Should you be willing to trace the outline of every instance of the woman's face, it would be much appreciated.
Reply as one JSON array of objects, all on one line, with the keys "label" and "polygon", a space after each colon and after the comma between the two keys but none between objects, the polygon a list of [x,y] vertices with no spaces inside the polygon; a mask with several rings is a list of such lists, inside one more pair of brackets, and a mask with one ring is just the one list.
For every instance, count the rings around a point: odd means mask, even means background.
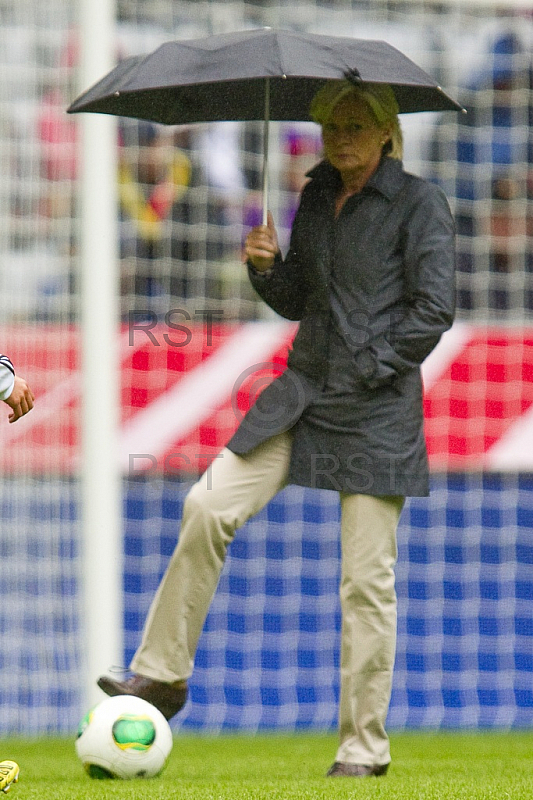
[{"label": "woman's face", "polygon": [[391,133],[389,126],[379,126],[367,105],[351,95],[341,100],[334,108],[328,121],[323,124],[322,131],[325,156],[330,163],[340,171],[343,177],[353,174],[362,174],[376,167],[381,157],[383,145],[390,137]]}]

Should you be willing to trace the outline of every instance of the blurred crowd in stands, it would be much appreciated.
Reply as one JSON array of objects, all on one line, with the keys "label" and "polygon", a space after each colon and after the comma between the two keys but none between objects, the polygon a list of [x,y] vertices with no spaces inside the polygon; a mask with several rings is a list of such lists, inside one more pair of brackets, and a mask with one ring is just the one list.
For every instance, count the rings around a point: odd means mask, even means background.
[{"label": "blurred crowd in stands", "polygon": [[[468,113],[459,117],[456,130],[451,130],[445,121],[439,126],[429,154],[435,175],[454,204],[458,236],[458,308],[464,311],[482,310],[510,319],[508,312],[533,311],[533,67],[530,53],[516,33],[505,33],[495,38],[485,66],[465,89],[461,100]],[[451,175],[450,165],[456,166]]]},{"label": "blurred crowd in stands", "polygon": [[[176,128],[122,120],[118,128],[118,180],[122,316],[125,320],[131,310],[155,313],[207,303],[223,308],[225,318],[252,319],[263,313],[240,265],[244,232],[261,220],[262,127],[260,123],[226,123]],[[496,34],[487,47],[486,62],[457,96],[469,113],[462,115],[443,115],[427,128],[423,172],[444,187],[455,213],[458,236],[458,311],[466,319],[528,319],[533,313],[533,125],[533,72],[530,51],[515,31]],[[64,56],[63,85],[42,86],[34,118],[29,171],[23,164],[23,150],[18,150],[9,200],[12,222],[8,245],[3,247],[2,310],[0,322],[18,319],[76,321],[78,284],[76,255],[78,204],[78,121],[64,112],[75,93],[72,81],[76,57],[76,42],[70,42]],[[307,170],[321,157],[319,129],[311,123],[280,124],[271,143],[275,190],[272,194],[272,207],[285,246]],[[17,191],[33,178],[36,187]],[[31,230],[24,220],[32,217]],[[5,301],[11,291],[13,303]]]}]

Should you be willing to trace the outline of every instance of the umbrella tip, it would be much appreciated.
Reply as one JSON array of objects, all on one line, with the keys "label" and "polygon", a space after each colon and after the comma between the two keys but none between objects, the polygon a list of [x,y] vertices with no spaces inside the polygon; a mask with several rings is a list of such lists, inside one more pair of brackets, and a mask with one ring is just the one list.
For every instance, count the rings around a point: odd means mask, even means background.
[{"label": "umbrella tip", "polygon": [[[468,113],[466,108],[462,107],[462,106],[454,101],[457,110],[464,114]],[[439,92],[446,96],[446,95],[443,89],[440,85],[435,86]]]}]

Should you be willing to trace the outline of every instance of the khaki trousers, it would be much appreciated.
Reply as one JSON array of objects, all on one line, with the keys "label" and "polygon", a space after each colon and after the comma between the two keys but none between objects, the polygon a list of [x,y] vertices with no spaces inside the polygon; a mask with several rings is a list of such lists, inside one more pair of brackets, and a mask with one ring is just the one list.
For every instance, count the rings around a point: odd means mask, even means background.
[{"label": "khaki trousers", "polygon": [[[286,485],[291,446],[290,434],[284,433],[273,437],[242,457],[225,449],[189,492],[185,501],[178,544],[151,606],[141,644],[131,663],[133,672],[161,681],[172,682],[189,678],[192,672],[196,648],[224,562],[227,548],[239,527],[266,505],[272,497]],[[342,613],[340,710],[339,714],[340,744],[336,760],[348,763],[382,765],[391,761],[385,723],[390,698],[396,641],[396,599],[393,570],[397,555],[396,530],[404,498],[340,493],[342,561],[340,593]]]}]

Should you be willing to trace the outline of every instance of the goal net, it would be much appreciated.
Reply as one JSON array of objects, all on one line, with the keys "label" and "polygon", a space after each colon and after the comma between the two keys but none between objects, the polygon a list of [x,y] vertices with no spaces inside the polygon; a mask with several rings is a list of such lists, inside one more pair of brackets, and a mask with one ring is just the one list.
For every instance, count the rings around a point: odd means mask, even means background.
[{"label": "goal net", "polygon": [[[147,52],[166,40],[265,26],[386,40],[411,57],[467,108],[469,113],[404,115],[405,167],[441,184],[449,198],[458,230],[457,321],[424,365],[426,432],[432,472],[430,497],[408,500],[400,522],[397,579],[399,614],[397,661],[389,722],[395,727],[522,726],[533,724],[532,653],[533,398],[532,123],[532,18],[526,3],[395,1],[204,2],[117,0],[116,59]],[[1,733],[61,733],[75,730],[81,713],[85,640],[81,608],[79,298],[79,122],[64,112],[78,91],[79,39],[77,3],[0,0],[0,159],[3,179],[0,185],[0,352],[7,353],[38,396],[34,411],[14,426],[0,420],[1,653],[0,657]],[[190,484],[226,443],[251,399],[283,366],[295,326],[271,313],[251,290],[240,260],[244,233],[261,219],[262,125],[228,122],[175,129],[120,119],[117,140],[121,339],[121,404],[120,457],[123,476],[125,665],[137,646],[148,608],[177,539],[183,500]],[[337,714],[339,645],[339,513],[337,493],[288,487],[236,535],[202,636],[187,706],[174,725],[192,729],[335,727]],[[305,172],[321,157],[319,130],[312,123],[270,124],[270,205],[285,249]]]}]

